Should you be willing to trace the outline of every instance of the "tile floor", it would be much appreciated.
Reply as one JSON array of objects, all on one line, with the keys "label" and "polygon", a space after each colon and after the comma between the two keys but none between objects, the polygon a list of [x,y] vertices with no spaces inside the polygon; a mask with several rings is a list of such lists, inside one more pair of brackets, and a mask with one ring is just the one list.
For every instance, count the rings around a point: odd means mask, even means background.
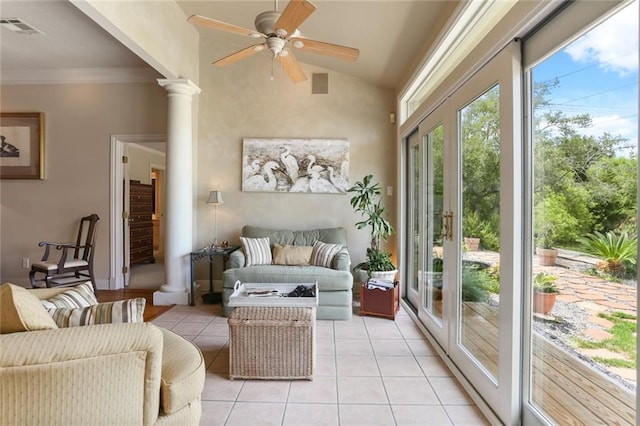
[{"label": "tile floor", "polygon": [[406,313],[401,310],[394,321],[382,318],[354,316],[350,321],[317,320],[317,357],[316,376],[313,381],[299,380],[289,381],[233,380],[228,379],[228,328],[226,318],[222,317],[220,305],[198,305],[194,307],[176,306],[153,321],[157,325],[170,329],[195,343],[203,352],[207,365],[206,377],[202,397],[202,425],[438,425],[484,425],[488,423]]}]

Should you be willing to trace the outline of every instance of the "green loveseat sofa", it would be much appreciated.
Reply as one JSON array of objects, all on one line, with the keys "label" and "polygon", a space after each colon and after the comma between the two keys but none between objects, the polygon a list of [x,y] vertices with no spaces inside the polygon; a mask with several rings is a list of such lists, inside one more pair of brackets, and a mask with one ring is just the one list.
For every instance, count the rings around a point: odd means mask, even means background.
[{"label": "green loveseat sofa", "polygon": [[227,264],[227,268],[223,274],[223,297],[224,315],[228,316],[234,308],[228,307],[228,301],[237,280],[243,283],[308,283],[317,282],[319,290],[319,304],[316,317],[320,319],[346,320],[352,317],[352,297],[353,277],[350,271],[350,258],[347,248],[347,237],[345,228],[331,228],[297,231],[272,229],[246,225],[242,230],[242,236],[249,238],[268,238],[272,249],[275,245],[312,246],[317,241],[336,244],[342,244],[343,248],[334,256],[331,268],[309,265],[283,265],[275,264],[246,266],[245,252],[241,248],[231,253]]}]

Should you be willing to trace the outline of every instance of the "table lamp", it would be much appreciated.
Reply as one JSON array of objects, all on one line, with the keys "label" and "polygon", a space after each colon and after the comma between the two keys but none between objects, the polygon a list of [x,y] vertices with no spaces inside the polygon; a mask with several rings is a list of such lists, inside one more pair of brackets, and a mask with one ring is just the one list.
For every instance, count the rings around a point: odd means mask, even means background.
[{"label": "table lamp", "polygon": [[213,204],[214,208],[214,238],[213,247],[216,248],[218,247],[217,232],[217,210],[218,206],[224,204],[221,191],[210,191],[209,197],[207,203],[209,204]]}]

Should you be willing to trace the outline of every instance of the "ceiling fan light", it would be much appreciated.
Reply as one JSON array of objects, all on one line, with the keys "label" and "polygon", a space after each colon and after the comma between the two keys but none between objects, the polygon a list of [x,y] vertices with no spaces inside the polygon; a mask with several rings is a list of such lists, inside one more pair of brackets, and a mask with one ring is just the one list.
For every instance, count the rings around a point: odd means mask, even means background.
[{"label": "ceiling fan light", "polygon": [[249,36],[249,37],[254,38],[259,38],[263,36],[259,33],[251,33]]},{"label": "ceiling fan light", "polygon": [[293,46],[297,48],[301,48],[304,47],[304,43],[300,40],[296,40],[293,42]]},{"label": "ceiling fan light", "polygon": [[257,45],[253,47],[254,51],[258,52],[264,50],[265,46],[263,45]]},{"label": "ceiling fan light", "polygon": [[288,33],[287,32],[286,30],[281,28],[277,28],[275,32],[276,32],[277,35],[284,37],[286,37]]},{"label": "ceiling fan light", "polygon": [[289,52],[285,49],[284,49],[278,54],[282,57],[285,57],[289,55]]},{"label": "ceiling fan light", "polygon": [[274,36],[267,39],[266,43],[268,47],[273,53],[275,55],[279,54],[282,50],[285,44],[285,40]]}]

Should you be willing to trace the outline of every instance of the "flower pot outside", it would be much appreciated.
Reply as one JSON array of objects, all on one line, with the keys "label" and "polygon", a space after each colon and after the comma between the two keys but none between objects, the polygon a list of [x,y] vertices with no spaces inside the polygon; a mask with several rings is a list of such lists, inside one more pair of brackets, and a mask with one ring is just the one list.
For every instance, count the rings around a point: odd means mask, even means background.
[{"label": "flower pot outside", "polygon": [[557,249],[551,249],[537,248],[536,253],[538,257],[538,261],[541,266],[555,266],[556,262],[558,251]]},{"label": "flower pot outside", "polygon": [[464,237],[464,243],[468,251],[478,251],[480,246],[480,238]]},{"label": "flower pot outside", "polygon": [[556,299],[556,293],[546,293],[534,291],[533,296],[533,311],[536,313],[548,314],[551,311],[555,303]]}]

